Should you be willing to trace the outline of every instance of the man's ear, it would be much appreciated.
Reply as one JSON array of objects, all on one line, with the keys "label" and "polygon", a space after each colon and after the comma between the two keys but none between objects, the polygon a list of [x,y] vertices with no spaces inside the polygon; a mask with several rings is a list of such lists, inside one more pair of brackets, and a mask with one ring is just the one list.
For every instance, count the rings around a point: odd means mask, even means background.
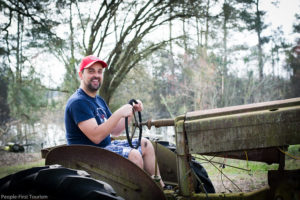
[{"label": "man's ear", "polygon": [[83,71],[80,71],[79,74],[79,78],[82,79],[83,73]]}]

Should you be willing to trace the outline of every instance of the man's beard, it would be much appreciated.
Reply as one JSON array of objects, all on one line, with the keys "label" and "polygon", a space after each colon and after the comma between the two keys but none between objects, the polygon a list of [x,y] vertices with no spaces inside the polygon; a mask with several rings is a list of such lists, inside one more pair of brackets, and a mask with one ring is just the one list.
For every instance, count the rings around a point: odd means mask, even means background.
[{"label": "man's beard", "polygon": [[96,78],[92,79],[87,85],[87,88],[92,92],[94,92],[98,90],[101,86],[100,78],[99,80],[98,78],[99,84],[97,86],[93,86],[92,81]]}]

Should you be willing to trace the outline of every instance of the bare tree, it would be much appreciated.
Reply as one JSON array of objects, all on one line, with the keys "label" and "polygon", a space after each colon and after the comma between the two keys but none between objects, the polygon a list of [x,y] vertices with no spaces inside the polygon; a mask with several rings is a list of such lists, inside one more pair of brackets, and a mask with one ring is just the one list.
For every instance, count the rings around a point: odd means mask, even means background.
[{"label": "bare tree", "polygon": [[[101,96],[109,103],[112,96],[116,89],[124,79],[130,70],[138,64],[142,60],[155,51],[164,46],[172,39],[165,39],[155,42],[145,42],[147,37],[151,36],[151,32],[174,19],[181,17],[188,17],[193,15],[190,13],[183,14],[181,9],[182,1],[148,1],[141,3],[134,1],[119,1],[102,2],[93,19],[90,16],[86,17],[82,14],[80,5],[76,3],[78,10],[82,33],[82,47],[85,55],[93,54],[99,56],[104,57],[109,66],[105,71],[103,83],[100,92]],[[111,37],[112,33],[114,33],[114,37]],[[116,41],[112,41],[115,37]],[[109,52],[107,49],[111,49]]]}]

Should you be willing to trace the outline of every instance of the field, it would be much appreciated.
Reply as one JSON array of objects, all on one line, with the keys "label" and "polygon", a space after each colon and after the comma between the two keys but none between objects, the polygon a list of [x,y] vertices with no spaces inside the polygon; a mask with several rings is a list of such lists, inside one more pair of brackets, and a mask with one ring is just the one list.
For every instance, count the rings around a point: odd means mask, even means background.
[{"label": "field", "polygon": [[[226,192],[224,193],[237,192],[247,192],[262,188],[263,187],[268,185],[267,174],[267,170],[274,170],[278,169],[278,164],[268,165],[263,163],[237,160],[232,159],[214,158],[213,161],[218,163],[212,164],[202,160],[198,160],[205,168],[208,172],[209,176],[212,181],[217,192],[219,193]],[[42,159],[40,153],[13,153],[2,151],[0,151],[0,178],[5,177],[5,176],[16,172],[21,170],[38,166],[44,166],[44,159]],[[300,169],[300,160],[291,159],[290,157],[286,156],[286,165],[285,169]],[[294,146],[290,146],[287,153],[300,157],[299,144]]]}]

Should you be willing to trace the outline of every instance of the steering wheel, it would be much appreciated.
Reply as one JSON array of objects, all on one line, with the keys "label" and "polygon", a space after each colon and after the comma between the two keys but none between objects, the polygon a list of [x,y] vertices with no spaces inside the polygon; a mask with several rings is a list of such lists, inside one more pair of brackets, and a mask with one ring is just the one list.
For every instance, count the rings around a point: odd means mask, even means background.
[{"label": "steering wheel", "polygon": [[[142,118],[141,113],[142,112],[138,111],[138,121],[137,119],[134,110],[133,111],[133,116],[132,128],[131,135],[129,134],[128,123],[128,117],[125,118],[125,127],[127,140],[129,144],[130,147],[133,148],[137,149],[140,145],[141,144],[142,132],[142,127],[141,122],[142,124]],[[135,134],[135,131],[137,127],[139,128],[139,132],[138,141],[137,145],[135,146],[132,145],[132,140]],[[133,103],[138,104],[138,103],[135,99],[131,99],[128,103],[133,106]]]}]

